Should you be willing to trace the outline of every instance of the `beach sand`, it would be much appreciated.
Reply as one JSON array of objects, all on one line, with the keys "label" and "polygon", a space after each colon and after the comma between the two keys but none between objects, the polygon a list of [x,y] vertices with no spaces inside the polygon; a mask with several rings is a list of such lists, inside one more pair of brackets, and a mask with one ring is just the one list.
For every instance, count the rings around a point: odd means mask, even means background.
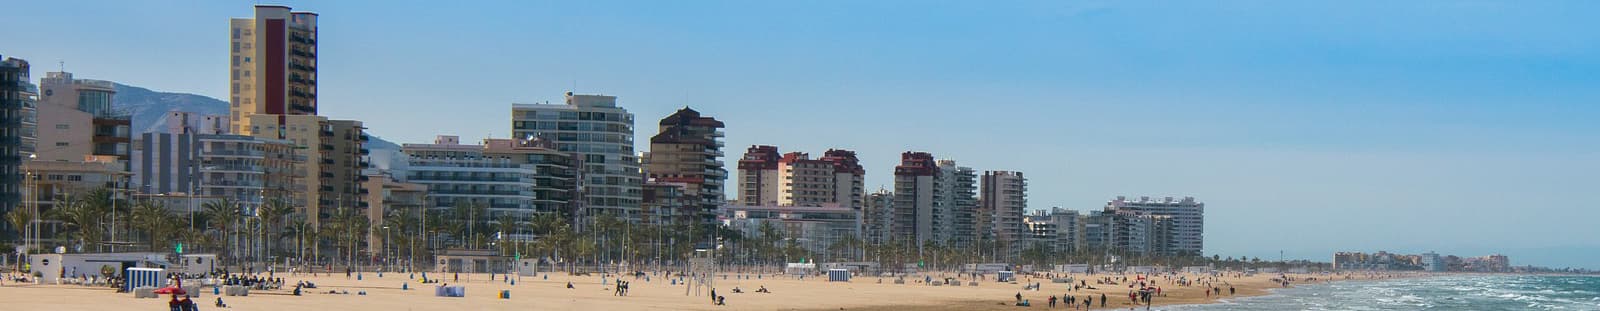
[{"label": "beach sand", "polygon": [[[279,274],[291,286],[275,291],[252,291],[248,297],[222,297],[232,310],[484,310],[914,310],[1014,310],[1015,294],[1020,293],[1036,308],[1048,307],[1048,296],[1066,294],[1068,285],[1024,277],[1016,284],[981,281],[979,286],[929,286],[916,283],[921,277],[906,277],[907,284],[894,284],[890,278],[856,277],[850,282],[828,282],[822,277],[807,277],[801,280],[786,276],[733,274],[715,280],[716,293],[726,297],[726,306],[713,306],[707,292],[672,284],[669,278],[655,276],[648,280],[623,277],[632,283],[629,296],[615,297],[609,286],[601,285],[601,275],[577,276],[555,273],[521,277],[516,285],[506,284],[501,276],[492,281],[487,274],[461,274],[458,282],[450,274],[428,273],[450,285],[466,286],[466,298],[434,297],[434,284],[423,284],[398,273],[364,273],[362,281],[341,274],[312,276]],[[11,310],[165,310],[166,299],[139,299],[104,288],[92,288],[73,285],[21,285],[8,282],[0,287],[0,300]],[[1221,276],[1215,284],[1222,287],[1222,298],[1230,298],[1225,281],[1239,290],[1235,297],[1266,294],[1267,290],[1281,286],[1270,280],[1278,275],[1259,274],[1254,276]],[[1154,285],[1162,287],[1163,296],[1154,298],[1156,305],[1210,303],[1219,297],[1206,297],[1202,288],[1177,286],[1158,276]],[[1099,294],[1104,293],[1110,299],[1106,309],[1127,309],[1133,306],[1127,296],[1129,288],[1124,285],[1095,285],[1094,279],[1107,275],[1079,276],[1098,289],[1069,292],[1076,297],[1095,296],[1094,309],[1100,309]],[[293,283],[303,280],[315,282],[319,288],[305,290],[303,296],[291,296]],[[215,297],[208,288],[196,301],[204,310],[212,310]],[[1040,282],[1042,291],[1023,291],[1024,283]],[[498,299],[500,290],[510,290],[510,299]],[[348,295],[326,293],[331,290],[348,291]],[[754,292],[763,285],[773,293]],[[732,293],[734,286],[742,289],[745,293]],[[401,285],[409,282],[410,290],[401,290]],[[564,288],[570,280],[576,289]]]}]

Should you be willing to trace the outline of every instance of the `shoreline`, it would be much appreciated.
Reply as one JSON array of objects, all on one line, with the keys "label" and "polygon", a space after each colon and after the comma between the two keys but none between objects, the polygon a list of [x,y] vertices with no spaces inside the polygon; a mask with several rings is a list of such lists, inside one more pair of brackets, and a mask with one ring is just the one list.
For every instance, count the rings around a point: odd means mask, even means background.
[{"label": "shoreline", "polygon": [[[1204,297],[1197,301],[1185,299],[1178,300],[1155,298],[1150,307],[1166,307],[1216,304],[1229,302],[1233,299],[1249,299],[1274,295],[1276,291],[1295,288],[1301,286],[1314,286],[1345,282],[1361,282],[1433,277],[1460,274],[1452,273],[1437,273],[1425,274],[1404,273],[1380,278],[1322,279],[1313,282],[1291,283],[1291,287],[1264,287],[1252,286],[1241,290],[1236,294]],[[881,311],[911,309],[936,311],[975,310],[1011,310],[1019,307],[1009,301],[997,300],[953,300],[934,304],[868,306],[849,308],[825,308],[795,309],[801,311],[850,310]],[[1118,300],[1117,296],[1107,295],[1114,302],[1103,307],[1097,300],[1091,308],[1066,308],[1066,310],[1123,310],[1128,308],[1141,309],[1146,307],[1142,304],[1135,305],[1126,300]],[[1033,303],[1031,307],[1048,307],[1047,304]],[[1299,276],[1323,276],[1319,274],[1305,274]]]}]

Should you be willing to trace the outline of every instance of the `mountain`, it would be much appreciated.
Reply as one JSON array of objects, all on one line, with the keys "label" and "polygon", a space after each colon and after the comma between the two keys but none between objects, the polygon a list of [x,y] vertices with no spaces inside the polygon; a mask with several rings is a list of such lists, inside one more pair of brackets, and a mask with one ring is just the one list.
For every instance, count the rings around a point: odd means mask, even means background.
[{"label": "mountain", "polygon": [[174,110],[206,114],[225,115],[229,113],[229,102],[196,94],[159,92],[135,86],[120,84],[115,84],[116,93],[113,98],[113,102],[117,106],[117,110],[132,112],[132,127],[133,133],[141,133],[157,131],[162,131],[166,128],[165,113]]},{"label": "mountain", "polygon": [[[204,114],[225,115],[229,114],[229,102],[197,94],[161,92],[140,87],[116,83],[115,87],[116,93],[112,99],[118,110],[131,112],[132,116],[132,129],[134,134],[149,132],[161,132],[167,128],[165,114],[173,110]],[[372,139],[368,142],[368,149],[399,152],[400,146],[367,132]]]}]

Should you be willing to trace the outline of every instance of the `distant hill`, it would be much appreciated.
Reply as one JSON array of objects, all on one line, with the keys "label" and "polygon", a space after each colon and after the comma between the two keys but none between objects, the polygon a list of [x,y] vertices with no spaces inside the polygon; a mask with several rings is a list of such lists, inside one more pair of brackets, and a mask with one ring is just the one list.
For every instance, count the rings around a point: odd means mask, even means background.
[{"label": "distant hill", "polygon": [[229,113],[229,102],[195,94],[158,92],[135,86],[120,84],[115,84],[116,93],[113,100],[119,110],[132,112],[132,128],[134,133],[143,133],[164,130],[166,126],[165,121],[165,113],[174,110],[206,114],[225,115]]},{"label": "distant hill", "polygon": [[[205,114],[225,115],[229,113],[229,102],[197,94],[160,92],[140,87],[117,83],[115,87],[116,91],[113,100],[118,110],[131,112],[132,116],[132,128],[134,133],[140,133],[162,131],[167,127],[165,113],[173,110]],[[369,132],[372,138],[368,143],[368,149],[399,151],[400,145],[385,140]]]}]

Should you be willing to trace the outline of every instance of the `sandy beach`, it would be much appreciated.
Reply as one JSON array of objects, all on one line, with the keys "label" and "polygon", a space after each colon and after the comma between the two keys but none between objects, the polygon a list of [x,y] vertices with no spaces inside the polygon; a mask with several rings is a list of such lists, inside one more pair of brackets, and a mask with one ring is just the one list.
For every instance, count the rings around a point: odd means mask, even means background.
[{"label": "sandy beach", "polygon": [[[849,282],[827,282],[825,278],[743,274],[731,274],[715,279],[717,294],[727,297],[725,306],[713,306],[707,292],[682,285],[672,285],[671,279],[659,276],[644,278],[623,277],[631,283],[629,296],[618,297],[599,275],[577,276],[555,273],[520,278],[514,285],[487,274],[461,274],[458,282],[453,275],[428,274],[444,283],[466,286],[466,298],[434,297],[434,284],[423,284],[403,274],[364,273],[361,281],[341,274],[297,275],[279,274],[291,285],[281,290],[254,291],[247,297],[222,297],[232,310],[442,310],[463,308],[473,310],[777,310],[1008,310],[1018,308],[1012,305],[1018,292],[1036,308],[1048,307],[1048,297],[1067,294],[1069,285],[1023,276],[1016,284],[980,281],[978,286],[930,286],[918,283],[921,277],[908,277],[906,284],[894,284],[892,278],[858,277]],[[12,310],[140,310],[165,310],[165,299],[134,299],[131,294],[115,293],[112,289],[71,285],[35,285],[6,282],[0,289],[0,299]],[[1155,276],[1152,285],[1162,287],[1162,295],[1155,298],[1156,305],[1205,303],[1229,296],[1226,282],[1238,290],[1234,297],[1266,294],[1267,290],[1282,286],[1273,280],[1277,275],[1258,274],[1253,276],[1227,275],[1217,277],[1213,284],[1222,287],[1222,297],[1207,296],[1201,286],[1178,286],[1165,276]],[[1134,275],[1077,275],[1095,289],[1069,292],[1076,297],[1095,296],[1094,309],[1127,309],[1134,306],[1129,299],[1127,285],[1095,284],[1095,278],[1135,279]],[[301,280],[315,282],[319,288],[305,290],[302,296],[292,296],[292,284]],[[205,309],[212,309],[215,297],[208,288],[196,301]],[[1043,290],[1023,290],[1024,284],[1039,282]],[[510,290],[510,299],[499,299],[500,290]],[[1105,308],[1099,307],[1102,292],[1109,300]],[[1308,276],[1289,275],[1303,283]],[[771,293],[754,292],[764,285]],[[1193,280],[1202,276],[1179,274]],[[745,293],[731,292],[737,286]],[[411,290],[401,290],[402,284],[408,285]],[[349,292],[329,295],[328,291]],[[565,288],[569,280],[575,288]],[[1067,308],[1063,301],[1056,307]],[[615,276],[604,279],[614,282]]]}]

